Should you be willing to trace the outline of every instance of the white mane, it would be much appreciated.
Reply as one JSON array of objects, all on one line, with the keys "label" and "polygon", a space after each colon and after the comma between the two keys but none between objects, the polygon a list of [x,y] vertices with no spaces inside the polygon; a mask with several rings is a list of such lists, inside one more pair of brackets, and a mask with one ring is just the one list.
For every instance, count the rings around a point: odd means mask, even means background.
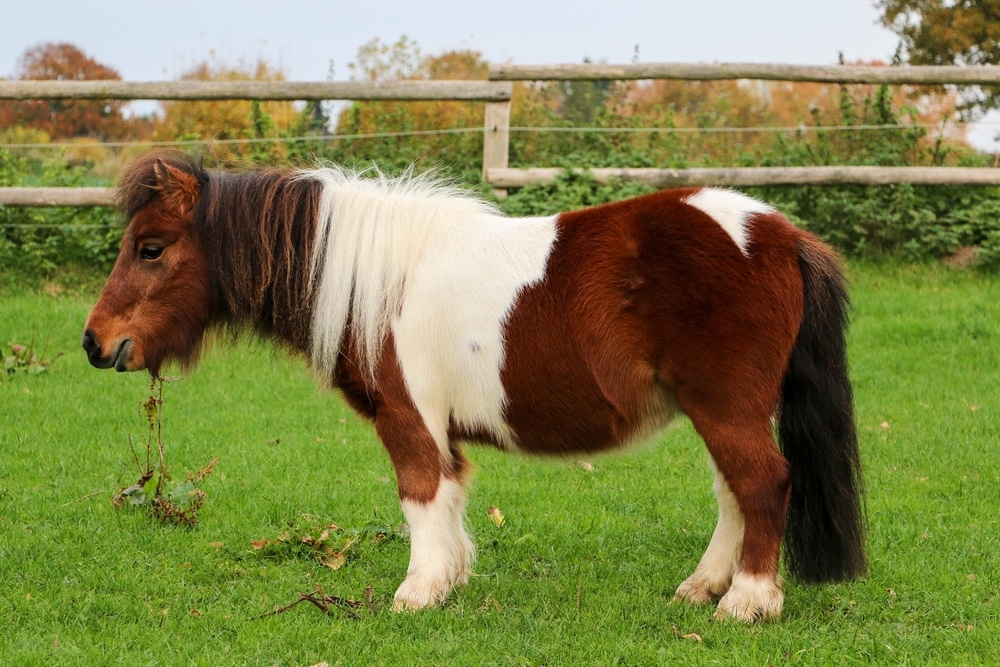
[{"label": "white mane", "polygon": [[389,178],[376,169],[358,171],[333,166],[300,172],[301,177],[320,181],[323,185],[319,208],[314,249],[310,264],[311,285],[317,292],[312,328],[311,362],[317,372],[328,382],[336,365],[348,319],[359,335],[360,353],[365,372],[372,374],[377,363],[380,348],[393,318],[400,312],[406,279],[418,264],[427,246],[456,226],[466,224],[477,218],[496,218],[501,214],[495,207],[465,191],[445,184],[431,175],[419,175],[409,171],[400,177]]}]

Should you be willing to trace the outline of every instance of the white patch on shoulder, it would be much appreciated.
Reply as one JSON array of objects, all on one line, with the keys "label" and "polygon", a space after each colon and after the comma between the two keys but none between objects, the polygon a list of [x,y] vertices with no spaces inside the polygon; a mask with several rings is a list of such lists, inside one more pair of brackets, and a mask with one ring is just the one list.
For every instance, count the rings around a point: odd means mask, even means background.
[{"label": "white patch on shoulder", "polygon": [[750,237],[747,223],[752,216],[759,214],[773,214],[777,211],[771,206],[747,195],[734,190],[715,188],[704,188],[682,200],[710,216],[728,233],[742,253],[746,256]]},{"label": "white patch on shoulder", "polygon": [[315,247],[311,267],[317,303],[312,324],[312,365],[328,382],[336,365],[347,322],[356,328],[363,370],[373,376],[386,335],[392,331],[397,359],[412,400],[446,461],[450,456],[448,430],[450,422],[493,434],[501,445],[514,446],[514,436],[504,417],[506,394],[499,377],[505,357],[503,328],[520,291],[543,278],[556,233],[556,217],[507,219],[496,208],[468,193],[441,183],[428,176],[408,174],[398,178],[364,174],[334,167],[300,172],[302,177],[323,182]]},{"label": "white patch on shoulder", "polygon": [[506,395],[500,375],[505,358],[504,327],[520,291],[544,278],[547,261],[556,236],[555,217],[511,219],[493,216],[481,216],[473,220],[444,221],[434,229],[422,260],[407,277],[402,309],[392,323],[398,359],[411,397],[436,441],[446,452],[448,421],[492,433],[506,448],[515,446],[515,438],[504,418]]}]

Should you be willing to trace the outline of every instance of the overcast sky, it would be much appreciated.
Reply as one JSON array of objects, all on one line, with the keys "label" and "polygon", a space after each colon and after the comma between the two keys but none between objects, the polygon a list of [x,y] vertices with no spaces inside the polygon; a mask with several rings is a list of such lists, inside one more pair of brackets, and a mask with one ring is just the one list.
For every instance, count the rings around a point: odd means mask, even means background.
[{"label": "overcast sky", "polygon": [[471,0],[284,0],[277,2],[250,0],[19,0],[5,4],[0,17],[0,76],[12,77],[26,48],[45,42],[70,42],[101,63],[116,68],[125,81],[173,80],[194,64],[213,58],[228,65],[263,59],[283,70],[290,81],[327,80],[332,61],[335,80],[348,80],[359,47],[376,37],[390,43],[405,35],[429,55],[462,48],[481,52],[488,61],[521,64],[577,63],[586,58],[596,62],[626,63],[638,55],[639,62],[835,64],[841,52],[848,61],[890,61],[898,39],[879,25],[874,0],[686,0],[494,0],[490,2]]},{"label": "overcast sky", "polygon": [[585,58],[612,63],[630,62],[637,46],[642,62],[775,62],[795,64],[834,64],[840,51],[850,60],[889,60],[897,43],[894,35],[877,25],[878,14],[871,0],[709,0],[680,2],[672,0],[496,0],[489,2],[470,0],[395,1],[391,0],[284,0],[276,3],[259,0],[20,0],[6,4],[0,19],[0,75],[11,76],[26,48],[42,42],[69,41],[99,61],[117,68],[125,80],[170,80],[213,52],[230,62],[263,59],[283,67],[290,80],[326,80],[330,60],[334,61],[336,78],[346,80],[359,46],[376,37],[391,42],[404,35],[416,41],[427,54],[462,48],[480,51],[490,61],[536,64],[575,63]]}]

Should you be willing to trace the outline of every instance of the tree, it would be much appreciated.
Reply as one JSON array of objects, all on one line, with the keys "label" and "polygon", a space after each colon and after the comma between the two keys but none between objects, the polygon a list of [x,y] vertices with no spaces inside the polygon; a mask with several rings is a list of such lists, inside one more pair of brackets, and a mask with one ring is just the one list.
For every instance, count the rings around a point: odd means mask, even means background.
[{"label": "tree", "polygon": [[[84,137],[106,140],[114,140],[132,137],[141,132],[142,122],[127,120],[123,114],[124,102],[115,100],[13,100],[0,102],[0,127],[19,126],[45,132],[49,137],[64,139]],[[16,75],[19,80],[117,80],[121,78],[118,71],[91,58],[74,45],[67,43],[44,43],[27,49],[20,59]]]},{"label": "tree", "polygon": [[[875,0],[875,6],[883,12],[881,23],[900,37],[900,57],[913,65],[1000,65],[1000,0]],[[1000,108],[1000,87],[967,90],[965,108],[969,110],[995,108]]]},{"label": "tree", "polygon": [[[291,101],[263,101],[237,100],[197,101],[181,100],[163,102],[164,115],[153,132],[154,139],[165,141],[220,141],[225,143],[210,145],[209,150],[220,161],[227,162],[252,156],[257,162],[266,154],[273,160],[284,159],[284,144],[277,142],[251,148],[249,144],[241,144],[242,140],[277,139],[299,124],[300,114]],[[284,72],[260,60],[251,65],[243,62],[233,65],[210,61],[199,63],[181,75],[181,80],[216,81],[258,80],[265,81],[284,81]]]},{"label": "tree", "polygon": [[[375,159],[382,165],[401,170],[412,163],[431,158],[456,171],[479,175],[482,159],[482,136],[480,132],[484,122],[484,105],[458,101],[355,101],[342,111],[336,120],[336,133],[342,137],[329,151],[328,158],[349,163]],[[479,80],[486,78],[487,66],[480,53],[466,50],[449,51],[437,56],[424,56],[416,44],[404,36],[390,45],[375,38],[359,49],[357,61],[349,65],[354,80],[381,81],[435,79]],[[370,137],[378,134],[396,134],[396,136]],[[471,129],[468,133],[453,131]]]}]

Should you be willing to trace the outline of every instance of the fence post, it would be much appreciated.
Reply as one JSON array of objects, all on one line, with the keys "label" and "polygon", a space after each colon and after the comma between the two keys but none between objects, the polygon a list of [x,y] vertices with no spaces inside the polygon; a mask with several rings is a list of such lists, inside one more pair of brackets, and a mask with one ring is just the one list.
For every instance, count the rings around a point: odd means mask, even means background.
[{"label": "fence post", "polygon": [[[487,102],[485,109],[485,120],[482,177],[485,182],[489,182],[488,175],[489,170],[493,168],[507,168],[509,159],[510,120],[511,106],[511,100],[500,102]],[[494,189],[495,195],[500,198],[506,197],[507,189]]]}]

